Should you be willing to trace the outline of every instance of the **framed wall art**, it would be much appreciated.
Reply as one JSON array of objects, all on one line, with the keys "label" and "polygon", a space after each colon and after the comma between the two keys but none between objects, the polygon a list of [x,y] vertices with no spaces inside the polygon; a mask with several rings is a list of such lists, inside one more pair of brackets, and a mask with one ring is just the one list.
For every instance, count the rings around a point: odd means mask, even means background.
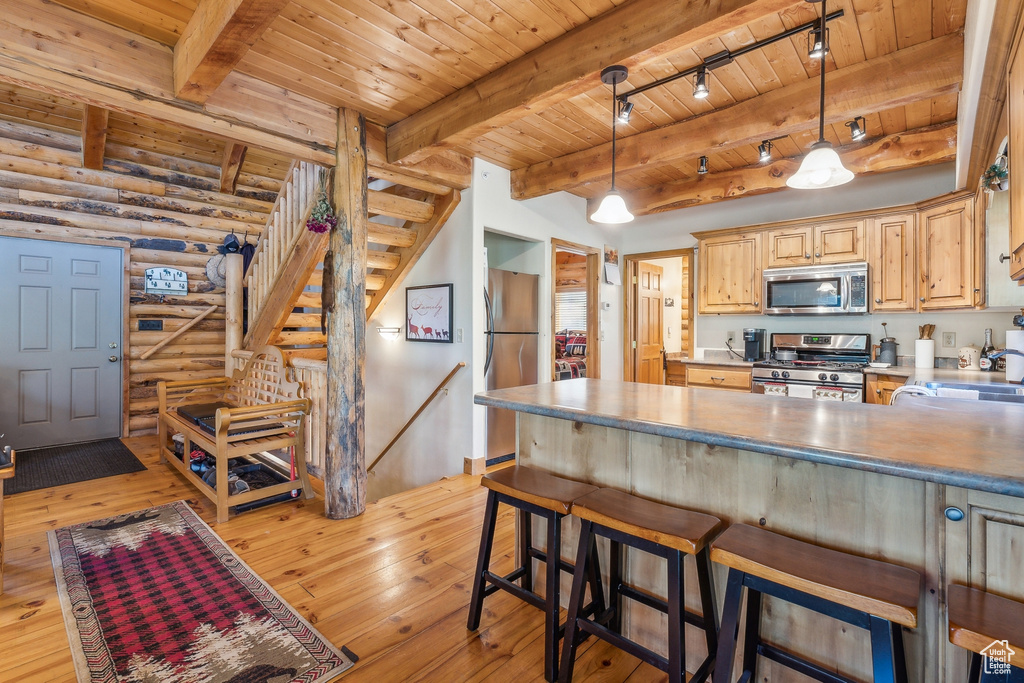
[{"label": "framed wall art", "polygon": [[407,315],[406,340],[413,341],[443,343],[453,343],[453,313],[452,308],[453,284],[445,284],[410,287],[406,288],[406,311]]}]

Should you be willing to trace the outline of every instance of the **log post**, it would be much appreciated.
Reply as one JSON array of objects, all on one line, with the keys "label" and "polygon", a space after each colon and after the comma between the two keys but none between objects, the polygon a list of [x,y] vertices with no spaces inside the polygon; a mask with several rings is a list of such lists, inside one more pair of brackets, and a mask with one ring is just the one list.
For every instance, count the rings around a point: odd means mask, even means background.
[{"label": "log post", "polygon": [[243,334],[243,258],[240,253],[226,254],[225,261],[226,296],[225,307],[225,375],[229,377],[233,375],[233,363],[232,352],[242,348]]},{"label": "log post", "polygon": [[327,446],[325,464],[325,515],[331,519],[348,519],[365,511],[366,479],[364,425],[364,378],[366,314],[365,309],[367,242],[367,164],[365,120],[361,114],[347,109],[340,109],[337,160],[334,182],[334,198],[339,222],[330,235],[330,251],[333,255],[333,280],[334,308],[329,323],[327,342]]}]

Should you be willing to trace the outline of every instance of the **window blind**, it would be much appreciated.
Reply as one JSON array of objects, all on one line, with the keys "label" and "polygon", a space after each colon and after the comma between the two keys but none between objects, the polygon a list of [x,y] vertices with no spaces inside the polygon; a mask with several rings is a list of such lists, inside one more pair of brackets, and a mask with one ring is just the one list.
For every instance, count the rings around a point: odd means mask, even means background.
[{"label": "window blind", "polygon": [[587,331],[587,296],[586,291],[570,291],[566,292],[555,292],[555,328],[558,333],[564,330]]}]

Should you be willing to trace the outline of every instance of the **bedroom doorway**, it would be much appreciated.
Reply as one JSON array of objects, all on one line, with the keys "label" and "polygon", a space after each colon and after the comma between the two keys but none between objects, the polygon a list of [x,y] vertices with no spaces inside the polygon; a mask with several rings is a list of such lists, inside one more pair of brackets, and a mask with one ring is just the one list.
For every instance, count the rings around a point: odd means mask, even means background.
[{"label": "bedroom doorway", "polygon": [[599,329],[599,282],[602,253],[600,249],[552,238],[552,311],[551,322],[554,340],[552,347],[552,379],[557,380],[585,377],[596,378],[600,376]]},{"label": "bedroom doorway", "polygon": [[664,363],[666,358],[678,357],[687,358],[692,357],[693,301],[693,248],[628,255],[624,257],[625,279],[624,361],[623,380],[660,384],[664,383]]}]

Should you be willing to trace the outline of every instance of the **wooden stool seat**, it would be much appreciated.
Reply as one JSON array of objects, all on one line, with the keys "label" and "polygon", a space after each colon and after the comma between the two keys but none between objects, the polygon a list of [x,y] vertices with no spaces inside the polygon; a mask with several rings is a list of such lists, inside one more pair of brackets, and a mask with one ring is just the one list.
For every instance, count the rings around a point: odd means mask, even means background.
[{"label": "wooden stool seat", "polygon": [[572,507],[572,514],[580,518],[692,555],[703,549],[721,523],[719,519],[710,515],[674,507],[641,498],[613,489],[601,488],[576,500]]},{"label": "wooden stool seat", "polygon": [[738,524],[730,527],[712,543],[711,556],[712,561],[814,596],[855,609],[910,628],[916,628],[921,579],[920,573],[911,569],[818,546],[749,525]]},{"label": "wooden stool seat", "polygon": [[598,487],[557,477],[538,470],[516,465],[484,475],[481,480],[481,484],[489,489],[564,515],[568,515],[575,500],[599,489]]},{"label": "wooden stool seat", "polygon": [[950,642],[972,652],[980,654],[995,641],[1006,641],[1013,653],[1009,658],[1009,664],[1024,669],[1024,604],[976,589],[958,585],[949,585],[947,596]]}]

